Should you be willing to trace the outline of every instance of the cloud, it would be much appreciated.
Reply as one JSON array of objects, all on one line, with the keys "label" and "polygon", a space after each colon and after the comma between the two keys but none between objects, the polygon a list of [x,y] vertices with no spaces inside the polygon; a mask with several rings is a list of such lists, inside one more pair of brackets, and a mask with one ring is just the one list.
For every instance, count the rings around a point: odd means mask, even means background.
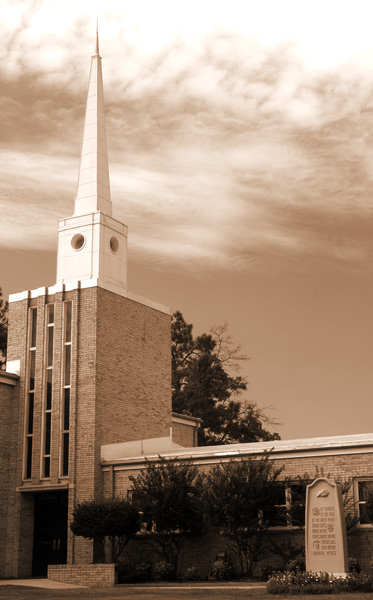
[{"label": "cloud", "polygon": [[[300,259],[311,256],[357,264],[372,254],[372,238],[367,219],[372,217],[371,197],[373,146],[373,108],[371,98],[372,75],[349,67],[331,72],[315,71],[300,60],[296,44],[283,41],[271,47],[248,35],[218,28],[188,37],[175,35],[150,50],[136,45],[136,38],[120,22],[110,43],[116,51],[103,60],[111,181],[115,215],[129,224],[132,252],[148,259],[197,267],[205,264],[212,268],[243,268],[259,258],[269,260],[277,253]],[[35,15],[31,23],[16,10],[4,37],[3,60],[5,67],[0,83],[4,92],[0,102],[0,118],[4,124],[0,133],[0,165],[1,244],[43,248],[55,243],[56,219],[72,213],[81,140],[88,70],[88,26],[81,17],[73,19],[72,32],[53,21],[49,30],[44,4],[29,3],[25,16]],[[33,26],[41,35],[33,35]]]}]

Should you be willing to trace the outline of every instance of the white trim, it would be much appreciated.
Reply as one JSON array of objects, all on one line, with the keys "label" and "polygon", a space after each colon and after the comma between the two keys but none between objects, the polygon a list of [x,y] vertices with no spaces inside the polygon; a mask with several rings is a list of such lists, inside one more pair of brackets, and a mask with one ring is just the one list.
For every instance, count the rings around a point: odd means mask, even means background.
[{"label": "white trim", "polygon": [[183,424],[181,425],[197,428],[201,427],[200,426],[200,422],[188,418],[188,416],[185,416],[185,418],[172,416],[172,423],[176,423]]},{"label": "white trim", "polygon": [[[279,441],[242,444],[232,444],[224,446],[212,446],[192,448],[188,448],[178,451],[162,453],[163,457],[181,460],[191,460],[199,464],[209,464],[228,461],[233,458],[243,456],[259,456],[271,450],[271,459],[278,460],[297,458],[344,455],[373,454],[373,434],[362,434],[360,435],[338,436],[300,440]],[[103,467],[109,464],[114,465],[115,470],[125,470],[133,468],[133,465],[144,463],[145,457],[137,455],[132,457],[105,461],[101,462]],[[159,461],[159,455],[149,454],[146,459],[152,461]]]},{"label": "white trim", "polygon": [[11,294],[9,296],[9,303],[11,303],[24,300],[29,298],[30,296],[30,291],[27,290],[22,292]]},{"label": "white trim", "polygon": [[16,359],[18,360],[7,361],[6,364],[6,372],[10,374],[19,376],[20,374],[20,359]]},{"label": "white trim", "polygon": [[64,292],[72,291],[76,289],[86,289],[95,287],[99,287],[106,290],[117,294],[123,297],[168,315],[171,315],[171,309],[166,306],[128,291],[126,288],[113,284],[97,278],[91,278],[84,280],[75,280],[70,282],[53,284],[55,285],[48,287],[42,287],[32,290],[10,295],[9,298],[9,302],[14,302],[23,300],[29,298],[36,298],[40,296],[45,296],[52,295],[59,292],[66,291]]},{"label": "white trim", "polygon": [[128,292],[127,298],[131,300],[138,303],[149,307],[164,313],[168,315],[171,315],[171,309],[168,307],[143,297],[139,295]]}]

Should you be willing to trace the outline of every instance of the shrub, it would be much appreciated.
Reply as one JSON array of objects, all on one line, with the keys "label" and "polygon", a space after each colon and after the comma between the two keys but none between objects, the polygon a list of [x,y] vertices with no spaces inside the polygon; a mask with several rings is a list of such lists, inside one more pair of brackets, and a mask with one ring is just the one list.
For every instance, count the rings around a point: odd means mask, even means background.
[{"label": "shrub", "polygon": [[359,563],[357,559],[354,557],[353,557],[349,559],[349,565],[348,563],[349,571],[350,573],[354,572],[359,573],[361,572],[361,568]]},{"label": "shrub", "polygon": [[153,569],[153,573],[155,581],[174,580],[175,576],[174,568],[172,564],[166,561],[160,561],[155,563]]},{"label": "shrub", "polygon": [[200,571],[194,566],[188,568],[185,572],[183,577],[183,581],[199,581],[202,579]]},{"label": "shrub", "polygon": [[140,562],[135,565],[134,574],[134,579],[136,582],[140,582],[151,581],[152,571],[152,564],[147,562]]},{"label": "shrub", "polygon": [[211,573],[212,578],[216,579],[218,581],[225,581],[230,580],[235,578],[235,575],[234,570],[232,564],[226,563],[222,565],[214,568]]},{"label": "shrub", "polygon": [[268,581],[268,580],[277,570],[267,565],[260,570],[259,575],[259,579],[262,581]]},{"label": "shrub", "polygon": [[306,567],[305,558],[304,556],[297,556],[299,557],[295,558],[288,563],[288,570],[292,572],[296,572],[298,571],[302,572],[306,571]]},{"label": "shrub", "polygon": [[138,531],[140,526],[139,521],[138,512],[127,499],[106,499],[101,501],[97,500],[86,501],[76,505],[73,512],[73,517],[70,528],[74,535],[94,540],[98,554],[98,562],[105,562],[105,548],[104,550],[105,537],[109,537],[112,547],[112,561],[117,562],[122,552],[124,547],[128,542],[131,536]]}]

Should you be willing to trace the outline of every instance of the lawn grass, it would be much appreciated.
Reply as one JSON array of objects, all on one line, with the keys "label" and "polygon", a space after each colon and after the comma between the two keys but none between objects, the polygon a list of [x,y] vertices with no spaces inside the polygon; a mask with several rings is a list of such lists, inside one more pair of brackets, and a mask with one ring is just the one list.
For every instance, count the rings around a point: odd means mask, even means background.
[{"label": "lawn grass", "polygon": [[[186,600],[228,600],[232,599],[239,600],[270,600],[290,598],[295,599],[300,596],[276,595],[268,594],[265,587],[248,589],[244,587],[237,589],[231,589],[227,587],[204,589],[198,589],[197,584],[191,587],[187,584],[181,589],[170,586],[164,587],[120,585],[113,588],[94,588],[59,590],[14,586],[0,586],[0,598],[12,600],[114,600],[122,599],[127,600],[175,600],[179,599]],[[317,595],[317,600],[373,600],[373,594],[366,593],[348,594]],[[233,582],[227,585],[235,586]],[[303,596],[304,600],[310,596]]]}]

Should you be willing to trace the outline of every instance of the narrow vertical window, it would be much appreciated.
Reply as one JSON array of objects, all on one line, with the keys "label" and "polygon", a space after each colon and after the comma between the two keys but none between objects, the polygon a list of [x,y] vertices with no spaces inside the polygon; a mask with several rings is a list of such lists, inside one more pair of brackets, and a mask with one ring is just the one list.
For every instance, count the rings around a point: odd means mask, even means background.
[{"label": "narrow vertical window", "polygon": [[43,436],[42,477],[50,478],[51,454],[51,436],[52,420],[53,378],[53,357],[54,335],[54,304],[48,304],[46,308],[46,343],[45,354],[46,358],[45,362],[44,385],[44,405]]},{"label": "narrow vertical window", "polygon": [[25,417],[25,450],[24,473],[24,479],[31,479],[32,471],[32,458],[33,436],[34,408],[35,384],[36,345],[37,315],[37,308],[30,308],[29,317],[29,337],[28,360],[28,370],[27,391]]},{"label": "narrow vertical window", "polygon": [[70,418],[71,375],[71,360],[72,338],[72,301],[68,301],[64,303],[64,326],[63,349],[63,377],[62,382],[63,396],[62,394],[63,401],[61,431],[61,476],[68,476],[69,470],[69,440]]}]

